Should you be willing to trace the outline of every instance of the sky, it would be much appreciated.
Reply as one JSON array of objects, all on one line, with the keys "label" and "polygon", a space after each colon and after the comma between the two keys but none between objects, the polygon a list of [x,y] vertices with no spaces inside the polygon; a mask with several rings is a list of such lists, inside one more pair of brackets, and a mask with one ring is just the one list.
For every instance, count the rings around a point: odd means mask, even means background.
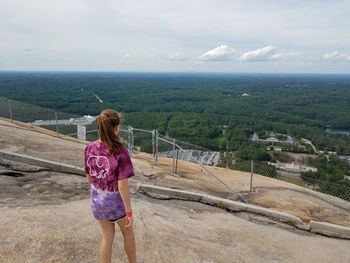
[{"label": "sky", "polygon": [[147,72],[214,72],[237,73],[350,73],[350,0],[183,0],[150,0],[144,1],[92,0],[0,0],[0,70],[20,71],[88,71]]}]

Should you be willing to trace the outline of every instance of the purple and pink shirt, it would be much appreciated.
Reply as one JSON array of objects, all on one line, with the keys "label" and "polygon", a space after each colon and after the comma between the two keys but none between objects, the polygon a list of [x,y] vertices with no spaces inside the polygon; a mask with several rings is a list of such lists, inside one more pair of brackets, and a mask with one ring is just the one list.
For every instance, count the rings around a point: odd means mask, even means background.
[{"label": "purple and pink shirt", "polygon": [[95,188],[106,191],[114,192],[118,191],[118,180],[129,178],[135,175],[133,165],[129,154],[128,149],[124,148],[118,153],[110,153],[108,148],[106,144],[99,140],[90,143],[86,146],[84,156],[84,167],[85,173],[90,174],[92,178],[92,183]]}]

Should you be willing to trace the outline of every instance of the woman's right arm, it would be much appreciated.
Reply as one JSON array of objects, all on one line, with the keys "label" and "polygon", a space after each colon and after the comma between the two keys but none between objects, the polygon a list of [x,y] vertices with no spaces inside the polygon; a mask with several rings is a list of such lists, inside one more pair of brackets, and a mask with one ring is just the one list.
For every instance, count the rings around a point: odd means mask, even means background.
[{"label": "woman's right arm", "polygon": [[132,217],[130,217],[129,218],[128,213],[132,213],[132,211],[130,199],[130,195],[128,183],[128,179],[126,178],[127,179],[118,180],[118,191],[119,191],[124,204],[125,209],[127,213],[128,224],[125,226],[128,227],[132,224]]},{"label": "woman's right arm", "polygon": [[130,195],[128,183],[128,179],[118,180],[118,191],[119,191],[123,201],[126,211],[131,211]]},{"label": "woman's right arm", "polygon": [[130,195],[128,182],[128,178],[129,178],[135,175],[132,162],[129,154],[127,149],[125,149],[121,154],[120,158],[119,159],[117,175],[118,175],[118,191],[119,191],[123,201],[129,223],[128,225],[129,227],[132,223],[132,211],[130,199]]}]

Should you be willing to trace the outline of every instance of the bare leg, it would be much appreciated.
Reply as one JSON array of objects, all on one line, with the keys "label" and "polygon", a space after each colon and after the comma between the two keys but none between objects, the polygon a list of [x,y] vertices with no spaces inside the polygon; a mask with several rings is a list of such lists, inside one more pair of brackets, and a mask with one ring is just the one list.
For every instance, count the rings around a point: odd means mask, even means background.
[{"label": "bare leg", "polygon": [[111,263],[112,247],[115,231],[115,224],[107,220],[101,220],[103,221],[99,221],[101,228],[101,232],[102,238],[100,246],[100,254],[99,258],[100,258],[99,262],[102,263]]},{"label": "bare leg", "polygon": [[127,254],[129,263],[136,263],[136,250],[135,237],[133,228],[132,224],[131,226],[126,228],[125,226],[127,223],[127,219],[125,218],[122,219],[117,221],[119,227],[122,233],[124,241],[124,247],[126,254]]}]

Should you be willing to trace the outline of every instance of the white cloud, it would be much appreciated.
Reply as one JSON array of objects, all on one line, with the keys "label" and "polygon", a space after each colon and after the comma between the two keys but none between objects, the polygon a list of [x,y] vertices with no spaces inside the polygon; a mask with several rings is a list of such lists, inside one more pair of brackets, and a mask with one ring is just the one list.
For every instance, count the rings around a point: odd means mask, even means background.
[{"label": "white cloud", "polygon": [[[68,70],[74,69],[119,70],[153,70],[168,71],[197,70],[200,63],[200,70],[230,72],[235,70],[248,72],[273,71],[299,72],[303,70],[326,72],[349,72],[350,63],[335,63],[331,61],[346,61],[350,53],[350,37],[348,33],[350,26],[350,0],[327,1],[323,0],[303,1],[299,0],[237,1],[211,1],[195,0],[191,1],[179,0],[164,1],[156,0],[143,1],[113,0],[100,1],[96,0],[62,0],[58,1],[36,0],[0,0],[0,61],[8,61],[12,66],[1,66],[0,70],[56,70],[56,60],[48,60],[52,50],[57,50],[56,54],[66,63],[62,68]],[[325,54],[330,51],[337,50],[345,55]],[[246,63],[249,61],[270,61],[270,63]],[[231,61],[228,63],[207,63],[210,61]],[[270,44],[282,49],[267,48]],[[304,52],[300,55],[289,52],[299,51]],[[181,63],[169,63],[172,61],[184,61]],[[124,59],[127,52],[132,56]],[[153,61],[150,66],[150,57]]]},{"label": "white cloud", "polygon": [[239,60],[242,61],[250,62],[265,61],[282,61],[302,59],[302,55],[301,53],[293,52],[288,52],[286,53],[282,52],[278,52],[278,49],[275,47],[270,45],[265,47],[244,53],[240,56]]},{"label": "white cloud", "polygon": [[268,46],[255,50],[247,52],[240,56],[239,60],[244,61],[263,61],[270,60],[273,55],[275,54],[276,50],[276,48],[272,46]]},{"label": "white cloud", "polygon": [[271,55],[270,59],[273,60],[293,60],[302,59],[302,55],[301,53],[289,52],[287,53],[276,53]]},{"label": "white cloud", "polygon": [[234,56],[236,52],[235,50],[227,45],[221,45],[217,47],[211,50],[210,50],[199,57],[198,60],[203,61],[229,61],[234,59]]},{"label": "white cloud", "polygon": [[349,61],[350,63],[350,55],[343,53],[337,52],[339,51],[335,51],[333,52],[324,54],[322,57],[323,61],[324,60],[335,62],[342,61]]},{"label": "white cloud", "polygon": [[127,53],[126,54],[125,53],[123,57],[126,58],[130,57],[130,55],[131,54]]}]

